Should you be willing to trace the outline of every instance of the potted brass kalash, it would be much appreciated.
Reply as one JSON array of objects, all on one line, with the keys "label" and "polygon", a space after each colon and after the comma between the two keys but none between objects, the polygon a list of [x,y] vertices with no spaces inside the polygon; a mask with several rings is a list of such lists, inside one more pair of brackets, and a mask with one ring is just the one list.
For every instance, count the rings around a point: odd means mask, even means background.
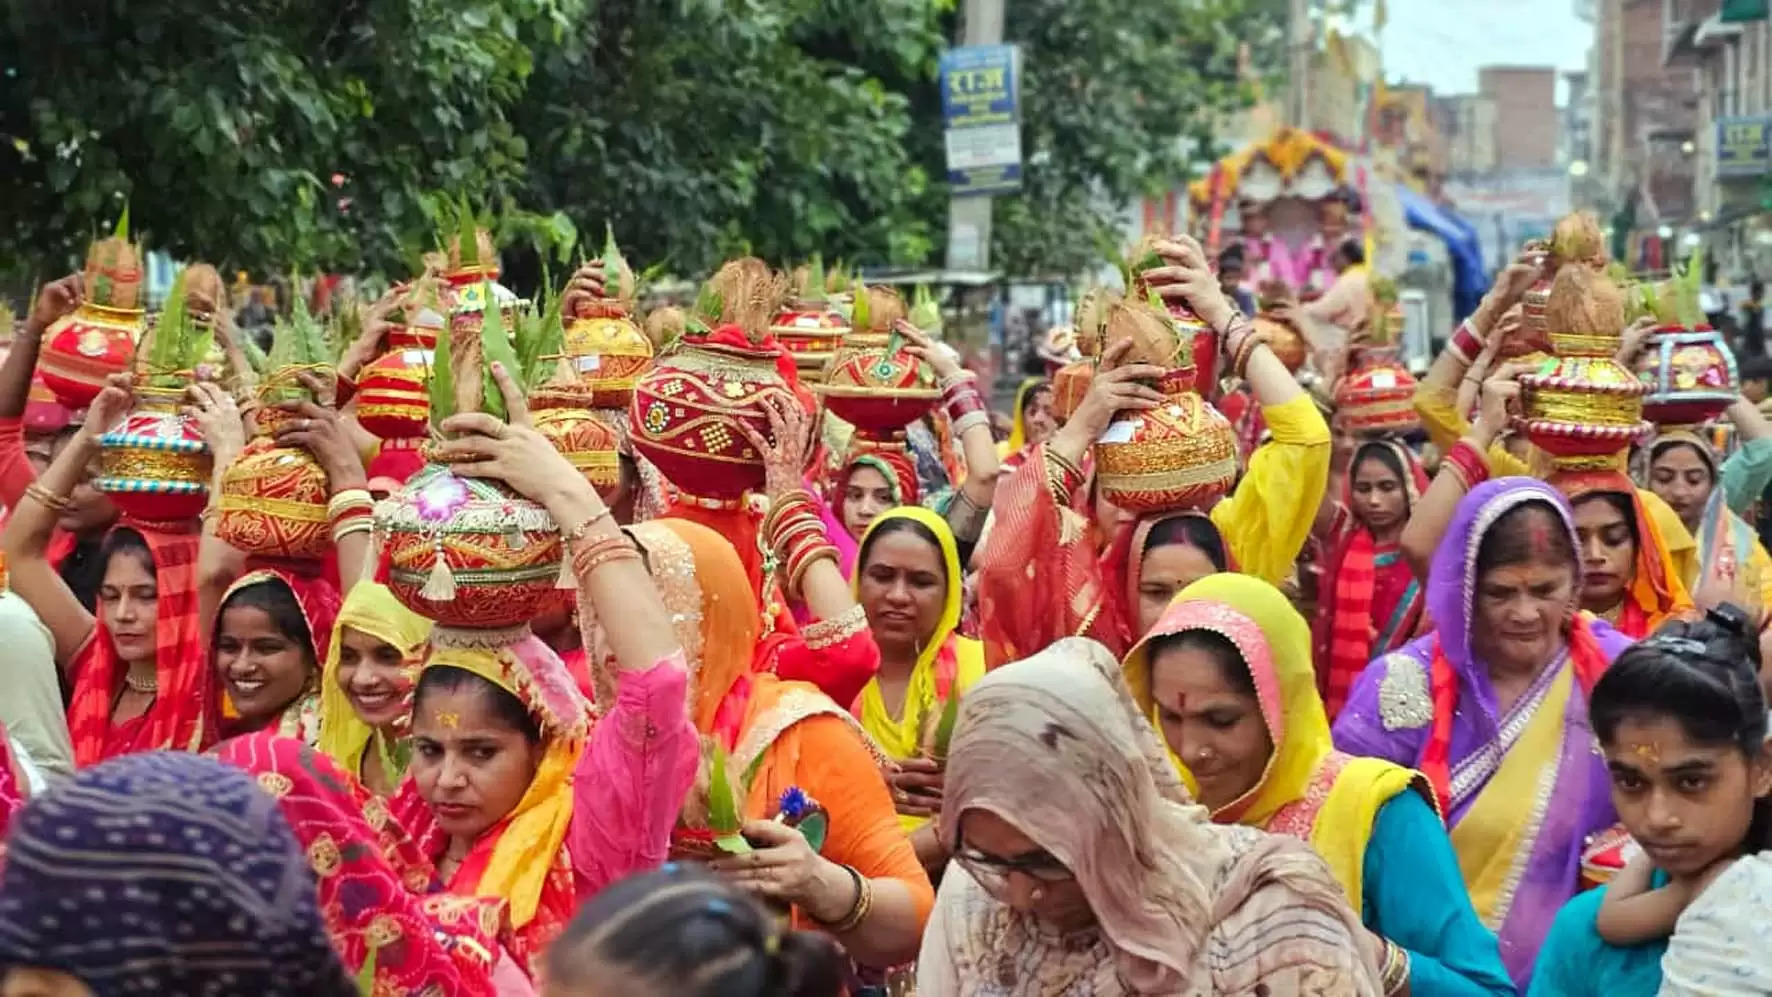
[{"label": "potted brass kalash", "polygon": [[134,408],[100,438],[100,473],[92,487],[108,494],[121,512],[131,518],[175,532],[185,529],[207,506],[213,455],[194,421],[183,415],[187,388],[208,353],[213,334],[209,325],[195,321],[186,308],[185,275],[182,271],[175,279],[163,312],[134,355]]}]

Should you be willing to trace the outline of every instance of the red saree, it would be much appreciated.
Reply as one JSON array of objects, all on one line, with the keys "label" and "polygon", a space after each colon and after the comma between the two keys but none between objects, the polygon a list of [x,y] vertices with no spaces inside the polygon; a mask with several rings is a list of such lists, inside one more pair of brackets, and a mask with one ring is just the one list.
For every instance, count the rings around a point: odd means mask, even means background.
[{"label": "red saree", "polygon": [[[1344,481],[1344,512],[1326,564],[1314,626],[1313,641],[1319,691],[1331,722],[1340,712],[1358,676],[1372,659],[1399,647],[1416,635],[1423,618],[1423,595],[1420,583],[1394,543],[1381,544],[1352,514],[1352,472]],[[1398,441],[1382,440],[1362,446],[1385,446],[1405,470],[1406,511],[1412,510],[1429,482],[1417,457]]]},{"label": "red saree", "polygon": [[114,706],[127,666],[119,658],[101,617],[95,621],[94,633],[80,653],[69,711],[69,728],[77,766],[85,767],[124,753],[162,749],[199,751],[214,731],[204,725],[217,693],[199,625],[195,568],[199,538],[196,533],[173,533],[125,522],[115,529],[133,529],[146,541],[155,565],[158,598],[155,626],[158,693],[143,716],[116,726],[112,722]]}]

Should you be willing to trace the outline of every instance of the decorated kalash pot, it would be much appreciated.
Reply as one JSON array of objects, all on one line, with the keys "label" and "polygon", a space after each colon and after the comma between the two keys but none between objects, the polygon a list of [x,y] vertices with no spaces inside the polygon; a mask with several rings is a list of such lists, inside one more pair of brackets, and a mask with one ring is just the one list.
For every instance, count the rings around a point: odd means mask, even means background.
[{"label": "decorated kalash pot", "polygon": [[[1218,357],[1220,345],[1218,332],[1196,314],[1183,299],[1162,299],[1162,305],[1171,319],[1179,345],[1187,348],[1192,359],[1192,390],[1203,398],[1211,398],[1218,390]],[[1156,237],[1146,236],[1138,245],[1124,268],[1123,276],[1131,298],[1142,301],[1150,298],[1152,289],[1143,276],[1144,272],[1169,266],[1167,262],[1155,252]],[[1166,359],[1161,362],[1163,366],[1175,366]]]},{"label": "decorated kalash pot", "polygon": [[1337,417],[1345,429],[1358,435],[1369,436],[1403,435],[1420,429],[1420,422],[1413,403],[1417,382],[1400,361],[1398,342],[1402,331],[1403,315],[1394,285],[1384,278],[1374,278],[1372,315],[1367,341],[1351,348],[1351,370],[1336,384],[1334,394]]},{"label": "decorated kalash pot", "polygon": [[1279,308],[1292,302],[1293,297],[1289,289],[1283,282],[1267,281],[1260,284],[1257,313],[1251,320],[1257,332],[1265,335],[1269,348],[1288,370],[1295,374],[1303,368],[1308,359],[1308,348],[1305,339],[1292,322],[1280,318],[1276,313]]},{"label": "decorated kalash pot", "polygon": [[1518,330],[1501,344],[1497,352],[1499,359],[1543,359],[1535,355],[1552,352],[1550,338],[1556,331],[1549,315],[1549,297],[1555,275],[1566,265],[1579,264],[1597,272],[1605,267],[1604,237],[1597,221],[1591,214],[1576,211],[1559,220],[1548,243],[1538,240],[1527,242],[1525,254],[1526,262],[1538,264],[1539,276],[1521,298],[1521,321]]},{"label": "decorated kalash pot", "polygon": [[1127,338],[1136,343],[1124,362],[1155,364],[1169,369],[1155,386],[1167,399],[1151,410],[1121,412],[1093,446],[1100,494],[1115,506],[1137,514],[1212,506],[1234,482],[1238,458],[1234,432],[1228,420],[1197,392],[1191,334],[1178,331],[1160,306],[1144,301],[1124,301],[1111,306],[1106,320],[1104,350]]},{"label": "decorated kalash pot", "polygon": [[100,473],[92,487],[109,495],[120,511],[136,519],[157,522],[178,522],[198,517],[208,504],[208,485],[212,471],[212,454],[194,422],[182,414],[195,367],[207,353],[211,337],[209,329],[191,320],[186,308],[184,275],[181,271],[168,294],[168,304],[135,357],[135,405],[132,411],[100,438]]},{"label": "decorated kalash pot", "polygon": [[1518,423],[1531,442],[1550,455],[1559,468],[1579,470],[1613,467],[1619,453],[1644,436],[1652,426],[1642,418],[1643,398],[1650,387],[1616,360],[1624,319],[1623,292],[1605,276],[1579,264],[1567,264],[1557,272],[1548,307],[1553,355],[1545,357],[1535,370],[1520,377],[1524,413]]},{"label": "decorated kalash pot", "polygon": [[909,317],[902,298],[892,289],[879,287],[857,287],[851,313],[853,329],[850,337],[832,358],[823,382],[815,387],[831,413],[855,427],[858,442],[876,444],[902,443],[907,427],[932,409],[941,396],[930,371],[907,348],[903,339],[892,330],[896,323]]},{"label": "decorated kalash pot", "polygon": [[366,469],[370,479],[387,478],[403,483],[425,464],[419,450],[429,437],[429,379],[438,338],[445,328],[439,289],[433,278],[421,278],[407,293],[399,306],[400,321],[390,326],[385,341],[388,350],[361,369],[358,378],[357,415],[360,425],[380,439],[380,446]]},{"label": "decorated kalash pot", "polygon": [[[456,475],[447,464],[430,463],[375,508],[376,530],[384,540],[378,574],[401,604],[446,628],[491,631],[519,628],[559,601],[556,591],[565,558],[558,528],[543,507],[515,493],[500,481]],[[513,371],[524,370],[507,332],[497,309],[475,328],[454,327],[436,352],[430,409],[434,426],[457,412],[484,412],[502,420],[509,414],[504,395],[488,371],[494,361]]]},{"label": "decorated kalash pot", "polygon": [[1659,324],[1645,340],[1636,362],[1637,373],[1649,388],[1643,407],[1644,418],[1661,425],[1697,424],[1718,417],[1739,396],[1739,378],[1734,357],[1723,336],[1706,324],[1698,300],[1702,260],[1696,254],[1679,276],[1654,286],[1650,303]]},{"label": "decorated kalash pot", "polygon": [[850,320],[833,302],[827,288],[827,275],[821,258],[815,256],[811,262],[796,269],[791,278],[791,298],[774,317],[770,329],[773,336],[793,358],[802,381],[812,383],[821,379],[832,358],[852,329]]},{"label": "decorated kalash pot", "polygon": [[591,410],[599,396],[590,375],[581,372],[577,357],[559,351],[567,332],[562,330],[560,297],[550,299],[545,307],[527,307],[518,314],[515,340],[524,347],[518,352],[525,365],[520,378],[526,387],[533,425],[605,498],[612,496],[619,485],[620,473],[617,431]]},{"label": "decorated kalash pot", "polygon": [[143,276],[139,248],[128,241],[128,214],[126,209],[112,236],[91,244],[84,269],[85,298],[73,313],[56,321],[45,331],[38,363],[43,382],[62,405],[72,409],[84,409],[95,399],[111,375],[126,372],[144,327]]},{"label": "decorated kalash pot", "polygon": [[1097,288],[1085,292],[1075,308],[1073,334],[1080,358],[1060,367],[1051,377],[1054,412],[1060,420],[1069,421],[1087,395],[1099,360],[1107,308],[1113,300],[1107,291]]},{"label": "decorated kalash pot", "polygon": [[767,438],[771,426],[761,402],[771,395],[797,402],[787,385],[793,362],[767,333],[787,283],[759,260],[749,258],[726,263],[703,290],[676,350],[658,358],[637,383],[628,415],[631,445],[691,501],[717,506],[737,504],[747,492],[765,484],[762,458],[740,429],[742,425]]},{"label": "decorated kalash pot", "polygon": [[639,377],[651,363],[654,351],[652,342],[634,319],[638,289],[636,277],[614,241],[612,233],[606,232],[606,242],[601,260],[604,283],[604,298],[574,300],[564,333],[564,353],[569,359],[591,407],[623,409],[628,405]]},{"label": "decorated kalash pot", "polygon": [[462,231],[451,238],[442,277],[443,299],[451,329],[476,330],[483,321],[488,307],[495,307],[504,313],[507,329],[522,301],[518,296],[496,280],[500,274],[497,250],[488,231],[477,227],[469,220],[464,220]]},{"label": "decorated kalash pot", "polygon": [[[298,295],[290,318],[275,327],[264,380],[258,388],[259,412],[258,433],[222,473],[216,528],[218,537],[242,552],[269,557],[309,560],[323,559],[331,545],[328,509],[330,488],[327,474],[306,448],[278,445],[273,434],[290,417],[276,406],[288,401],[309,401],[329,405],[336,390],[336,354],[333,338],[309,313]],[[300,378],[303,373],[327,385],[326,397],[316,397]]]}]

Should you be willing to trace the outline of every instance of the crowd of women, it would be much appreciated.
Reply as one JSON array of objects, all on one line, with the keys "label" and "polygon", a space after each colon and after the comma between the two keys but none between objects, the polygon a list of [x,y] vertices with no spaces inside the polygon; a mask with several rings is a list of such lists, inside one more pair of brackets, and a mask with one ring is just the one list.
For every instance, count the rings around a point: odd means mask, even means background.
[{"label": "crowd of women", "polygon": [[[211,512],[186,524],[121,515],[93,480],[103,437],[135,404],[131,377],[114,376],[83,413],[33,390],[44,333],[90,291],[78,274],[44,287],[0,362],[0,499],[6,506],[0,773],[0,995],[261,995],[1416,994],[1772,994],[1763,898],[1772,895],[1772,766],[1760,666],[1772,564],[1744,518],[1772,477],[1772,428],[1743,400],[1726,458],[1709,433],[1668,428],[1639,448],[1637,470],[1549,471],[1516,432],[1521,365],[1495,359],[1542,264],[1510,265],[1421,379],[1413,401],[1428,439],[1358,436],[1289,370],[1222,289],[1199,244],[1177,239],[1138,279],[1217,331],[1230,389],[1251,399],[1263,428],[1228,495],[1209,508],[1126,513],[1097,489],[1091,449],[1120,415],[1162,405],[1157,369],[1112,346],[1062,417],[1044,378],[1017,392],[1008,440],[994,439],[976,380],[928,330],[899,325],[944,398],[904,446],[823,453],[820,408],[802,391],[766,405],[769,432],[752,434],[766,483],[750,505],[708,509],[621,439],[619,485],[602,493],[538,431],[511,371],[491,366],[508,415],[453,414],[427,456],[541,505],[564,539],[574,605],[495,641],[468,640],[420,615],[378,578],[372,498],[366,459],[379,446],[340,397],[283,404],[272,433],[326,470],[333,547],[323,563],[249,560],[219,537]],[[266,412],[215,382],[191,384],[183,411],[225,469]],[[372,309],[339,373],[377,352],[386,313]],[[576,273],[564,294],[601,298],[607,274],[595,263]]]}]

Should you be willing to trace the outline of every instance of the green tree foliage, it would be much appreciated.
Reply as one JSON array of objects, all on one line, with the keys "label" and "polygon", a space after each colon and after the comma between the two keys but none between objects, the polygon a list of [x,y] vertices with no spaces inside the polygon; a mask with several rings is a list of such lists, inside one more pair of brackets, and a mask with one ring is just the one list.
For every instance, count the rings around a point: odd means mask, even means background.
[{"label": "green tree foliage", "polygon": [[1255,93],[1238,78],[1238,49],[1247,44],[1249,62],[1259,70],[1283,67],[1285,0],[1146,0],[1137,4],[1105,0],[1012,0],[1014,13],[1007,23],[1009,39],[1023,46],[1024,191],[998,201],[993,222],[992,267],[1011,274],[1072,273],[1100,262],[1099,246],[1104,237],[1118,242],[1118,215],[1129,200],[1170,189],[1194,175],[1224,149],[1212,136],[1226,113],[1251,102]]},{"label": "green tree foliage", "polygon": [[942,218],[915,141],[929,123],[916,119],[907,87],[932,82],[951,0],[600,0],[579,31],[585,45],[560,47],[543,58],[517,119],[530,147],[530,201],[538,209],[569,211],[581,227],[608,218],[637,259],[668,259],[673,271],[701,270],[736,252],[752,252],[775,261],[802,258],[820,250],[829,258],[919,262],[931,252]]},{"label": "green tree foliage", "polygon": [[[517,223],[508,234],[558,246],[609,221],[633,257],[694,273],[739,250],[786,262],[815,252],[856,262],[914,264],[940,259],[946,224],[937,57],[957,26],[952,0],[167,0],[11,0],[0,34],[0,223],[11,237],[0,254],[0,273],[70,264],[125,203],[152,246],[233,266],[407,272],[463,195]],[[998,201],[994,259],[1007,272],[1069,272],[1094,261],[1097,238],[1126,199],[1183,180],[1215,151],[1205,141],[1218,115],[1249,96],[1236,80],[1237,47],[1247,43],[1257,67],[1282,65],[1283,0],[1009,0],[1009,39],[1024,45],[1025,192]]]},{"label": "green tree foliage", "polygon": [[508,121],[508,110],[525,93],[535,39],[560,39],[578,16],[578,0],[218,0],[141,3],[128,0],[12,0],[0,29],[0,223],[9,236],[6,252],[68,261],[78,258],[90,233],[116,215],[127,198],[138,230],[156,247],[233,265],[384,269],[399,274],[431,239],[440,194],[466,190],[487,201],[498,199],[522,183],[526,145]]}]

